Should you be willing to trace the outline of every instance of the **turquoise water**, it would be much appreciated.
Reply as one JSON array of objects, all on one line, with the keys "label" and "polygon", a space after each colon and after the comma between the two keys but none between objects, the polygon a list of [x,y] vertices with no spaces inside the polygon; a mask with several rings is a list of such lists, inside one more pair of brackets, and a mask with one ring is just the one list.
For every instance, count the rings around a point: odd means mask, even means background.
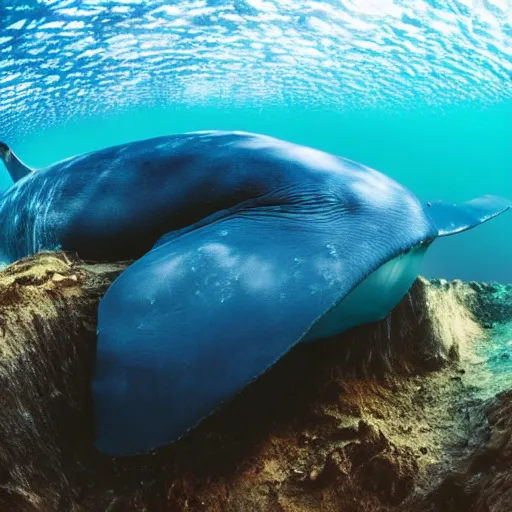
[{"label": "turquoise water", "polygon": [[510,314],[512,310],[512,286],[498,286],[492,291],[485,295],[490,315],[492,330],[487,331],[488,337],[476,341],[475,348],[476,359],[469,361],[469,375],[473,374],[475,383],[475,393],[479,398],[487,399],[502,391],[510,388],[512,372],[512,319]]},{"label": "turquoise water", "polygon": [[[512,59],[507,48],[512,32],[512,8],[507,1],[478,2],[394,1],[255,1],[201,0],[186,2],[84,0],[40,0],[29,2],[2,0],[0,18],[5,21],[0,33],[0,134],[30,166],[42,167],[69,156],[129,140],[191,130],[232,129],[261,132],[340,154],[385,172],[413,190],[423,200],[465,201],[482,194],[512,195]],[[472,231],[440,240],[429,250],[423,269],[425,276],[512,282],[512,214],[508,213]],[[1,172],[0,189],[10,185],[6,172]]]}]

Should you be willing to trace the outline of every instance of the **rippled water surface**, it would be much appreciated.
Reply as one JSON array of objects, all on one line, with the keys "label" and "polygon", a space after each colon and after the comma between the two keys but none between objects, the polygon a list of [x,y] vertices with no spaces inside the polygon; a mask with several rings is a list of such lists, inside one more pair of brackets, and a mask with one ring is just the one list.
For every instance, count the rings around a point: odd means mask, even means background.
[{"label": "rippled water surface", "polygon": [[[192,0],[188,1],[98,0],[0,0],[0,138],[10,142],[27,162],[40,167],[70,155],[129,140],[180,131],[210,128],[241,129],[268,133],[354,158],[387,173],[413,189],[423,199],[466,200],[485,193],[512,194],[512,4],[510,0],[328,0]],[[427,273],[455,277],[512,281],[512,244],[510,237],[512,219],[501,219],[454,240],[440,241],[427,264]],[[0,184],[4,189],[10,183],[3,173]]]},{"label": "rippled water surface", "polygon": [[0,119],[6,133],[30,130],[35,118],[43,125],[62,121],[76,114],[87,114],[121,106],[173,101],[190,103],[221,101],[225,104],[255,102],[263,106],[298,100],[309,105],[335,106],[402,105],[407,102],[450,103],[466,100],[494,101],[511,97],[511,5],[508,0],[466,1],[355,0],[351,1],[268,0],[110,1],[33,0],[25,2],[2,0],[1,15],[2,28],[0,40],[2,97],[0,104]]}]

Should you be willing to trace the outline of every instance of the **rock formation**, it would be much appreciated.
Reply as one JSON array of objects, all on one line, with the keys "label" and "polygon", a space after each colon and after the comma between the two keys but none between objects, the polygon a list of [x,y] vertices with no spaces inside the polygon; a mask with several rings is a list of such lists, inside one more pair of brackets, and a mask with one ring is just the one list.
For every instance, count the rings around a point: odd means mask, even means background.
[{"label": "rock formation", "polygon": [[107,288],[127,264],[89,264],[63,253],[43,253],[8,266],[0,274],[0,510],[12,511],[281,511],[285,512],[423,510],[506,511],[512,497],[512,394],[504,390],[512,387],[512,287],[418,279],[411,291],[384,322],[356,329],[339,338],[297,347],[266,374],[181,441],[151,454],[115,460],[93,451],[94,424],[89,386],[94,359],[97,303]]}]

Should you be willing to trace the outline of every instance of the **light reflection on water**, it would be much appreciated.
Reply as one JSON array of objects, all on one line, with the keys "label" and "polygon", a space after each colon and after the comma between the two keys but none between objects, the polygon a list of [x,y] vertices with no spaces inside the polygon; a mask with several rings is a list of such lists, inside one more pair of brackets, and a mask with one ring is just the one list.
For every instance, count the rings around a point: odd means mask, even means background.
[{"label": "light reflection on water", "polygon": [[495,102],[512,97],[510,40],[512,32],[512,5],[506,0],[409,1],[405,0],[194,0],[173,3],[162,0],[2,0],[0,8],[0,123],[5,138],[64,122],[71,118],[125,107],[174,104],[249,105],[253,108],[287,104],[347,108],[451,104],[463,101]]}]

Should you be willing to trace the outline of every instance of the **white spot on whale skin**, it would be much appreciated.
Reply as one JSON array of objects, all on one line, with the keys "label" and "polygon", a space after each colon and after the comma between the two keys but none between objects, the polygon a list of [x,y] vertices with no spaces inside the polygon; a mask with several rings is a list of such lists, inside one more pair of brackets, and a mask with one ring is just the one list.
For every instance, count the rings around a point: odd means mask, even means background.
[{"label": "white spot on whale skin", "polygon": [[189,254],[182,254],[174,257],[169,260],[163,259],[159,260],[158,273],[158,279],[162,281],[162,282],[166,282],[166,276],[171,276],[175,277],[183,274],[185,270],[185,266],[183,264]]},{"label": "white spot on whale skin", "polygon": [[[217,275],[212,276],[208,276],[205,281],[205,284],[209,287],[210,291],[214,292],[214,296],[222,303],[223,303],[233,297],[233,276],[228,275],[228,276],[222,278],[221,280],[213,282],[213,289],[212,291],[212,286],[209,282],[211,277],[217,277]],[[199,296],[202,294],[198,291],[195,295]]]},{"label": "white spot on whale skin", "polygon": [[238,257],[233,255],[231,249],[226,245],[218,243],[210,243],[203,246],[198,249],[201,252],[205,252],[209,254],[215,258],[218,265],[224,268],[229,268],[233,267],[238,263],[239,259]]},{"label": "white spot on whale skin", "polygon": [[[318,259],[314,264],[319,274],[324,278],[325,284],[329,287],[335,286],[339,286],[343,283],[344,279],[344,266],[342,261],[337,259],[331,259],[324,258],[322,259]],[[313,287],[314,292],[319,291],[318,286]]]},{"label": "white spot on whale skin", "polygon": [[329,254],[333,257],[337,258],[338,257],[338,253],[336,247],[332,244],[327,244],[326,247],[329,251]]},{"label": "white spot on whale skin", "polygon": [[251,291],[257,291],[271,288],[275,286],[276,282],[276,277],[271,264],[268,263],[255,256],[251,256],[243,265],[240,271],[240,276],[244,285]]}]

